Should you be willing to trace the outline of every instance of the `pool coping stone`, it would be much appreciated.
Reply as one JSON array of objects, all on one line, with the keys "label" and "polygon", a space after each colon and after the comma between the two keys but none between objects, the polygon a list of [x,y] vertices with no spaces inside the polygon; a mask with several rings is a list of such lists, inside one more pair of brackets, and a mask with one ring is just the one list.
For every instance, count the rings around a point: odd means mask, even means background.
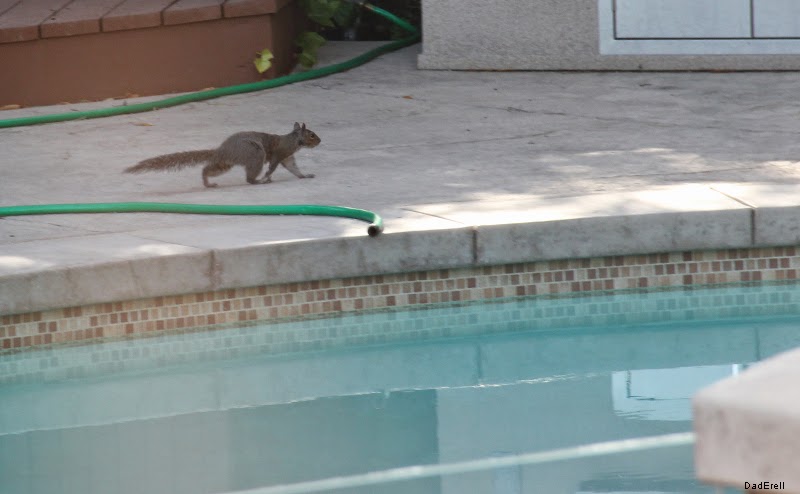
[{"label": "pool coping stone", "polygon": [[[5,257],[32,260],[29,265],[6,270],[0,277],[0,314],[23,313],[62,307],[252,286],[393,273],[564,259],[780,245],[781,237],[771,238],[764,234],[754,243],[753,231],[769,231],[760,223],[779,215],[784,229],[790,221],[800,229],[800,220],[791,214],[795,208],[770,208],[766,215],[710,188],[689,188],[702,207],[727,209],[653,212],[674,207],[668,204],[649,203],[643,214],[614,215],[594,206],[589,217],[580,217],[579,207],[566,213],[563,208],[572,201],[583,205],[587,198],[560,198],[555,213],[544,207],[525,209],[525,201],[503,202],[499,212],[489,203],[460,203],[452,217],[439,210],[432,225],[423,214],[409,217],[408,211],[399,211],[392,215],[402,219],[396,232],[391,221],[387,221],[386,232],[374,238],[367,237],[363,223],[351,222],[348,236],[276,240],[274,235],[256,236],[246,221],[226,227],[231,238],[239,228],[244,239],[237,245],[214,246],[213,230],[208,232],[211,244],[204,244],[202,235],[183,242],[157,240],[153,229],[144,238],[133,232],[40,240],[4,246]],[[550,218],[559,213],[567,219],[501,224],[505,212],[511,221],[535,217]],[[613,194],[621,203],[630,204],[632,199],[624,194]],[[492,224],[480,213],[481,208],[492,211]],[[609,195],[598,195],[591,204],[603,203]],[[428,229],[414,230],[414,221],[420,221]],[[678,187],[675,194],[687,194],[686,187]],[[425,212],[424,205],[407,208]],[[628,195],[647,196],[646,191]],[[665,192],[653,191],[653,198]]]}]

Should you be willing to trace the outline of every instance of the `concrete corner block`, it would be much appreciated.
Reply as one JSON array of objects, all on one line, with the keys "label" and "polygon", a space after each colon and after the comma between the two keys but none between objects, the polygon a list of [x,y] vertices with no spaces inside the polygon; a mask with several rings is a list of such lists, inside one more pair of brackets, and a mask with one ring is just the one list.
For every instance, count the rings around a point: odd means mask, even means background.
[{"label": "concrete corner block", "polygon": [[[713,184],[712,189],[721,193],[744,204],[748,204],[753,209],[754,237],[754,246],[784,246],[800,244],[800,187],[796,184],[775,184],[723,183]],[[793,166],[786,162],[775,162],[775,166]]]},{"label": "concrete corner block", "polygon": [[180,293],[188,293],[206,290],[212,285],[211,272],[211,251],[119,233],[34,241],[4,246],[4,255],[0,258],[0,278],[0,314],[11,314]]},{"label": "concrete corner block", "polygon": [[272,244],[214,251],[216,289],[356,276],[386,273],[449,268],[469,265],[472,261],[472,228],[390,233],[371,238],[366,236],[337,238]]},{"label": "concrete corner block", "polygon": [[142,296],[147,297],[181,293],[191,293],[210,290],[213,286],[212,269],[212,251],[198,251],[184,254],[137,259],[129,261],[129,270],[126,282]]},{"label": "concrete corner block", "polygon": [[751,246],[750,210],[745,209],[714,211],[677,212],[637,215],[597,217],[531,223],[477,226],[477,263],[483,265],[555,259],[584,258],[588,257],[720,248],[745,248]]},{"label": "concrete corner block", "polygon": [[131,290],[126,278],[131,271],[124,261],[94,265],[66,268],[62,267],[45,269],[34,272],[4,277],[0,278],[0,314],[13,314],[52,309],[60,307],[76,306],[136,298],[141,297],[135,290]]},{"label": "concrete corner block", "polygon": [[[791,493],[800,493],[800,471],[797,467],[797,459],[800,455],[800,394],[795,392],[800,376],[800,349],[795,349],[764,361],[735,376],[716,383],[698,392],[693,399],[694,430],[696,435],[695,454],[695,465],[697,477],[704,482],[746,489],[745,482],[751,483],[749,489],[759,492],[769,490]],[[765,489],[752,485],[760,482],[774,484]]]},{"label": "concrete corner block", "polygon": [[789,207],[760,207],[755,209],[754,222],[755,235],[754,236],[754,245],[759,246],[796,245],[800,244],[800,206],[791,206]]},{"label": "concrete corner block", "polygon": [[[508,0],[501,2],[488,2],[481,0],[423,0],[423,52],[418,58],[418,67],[425,69],[558,69],[558,58],[571,60],[597,56],[598,34],[597,2],[585,0]],[[463,29],[468,25],[474,25],[478,19],[477,29]]]},{"label": "concrete corner block", "polygon": [[14,314],[58,308],[158,296],[176,293],[190,293],[210,289],[212,283],[210,275],[211,256],[209,251],[183,254],[107,262],[97,264],[54,268],[0,277],[0,314]]},{"label": "concrete corner block", "polygon": [[31,274],[17,274],[15,275],[7,275],[0,277],[0,315],[13,314],[29,312],[32,305],[31,292]]}]

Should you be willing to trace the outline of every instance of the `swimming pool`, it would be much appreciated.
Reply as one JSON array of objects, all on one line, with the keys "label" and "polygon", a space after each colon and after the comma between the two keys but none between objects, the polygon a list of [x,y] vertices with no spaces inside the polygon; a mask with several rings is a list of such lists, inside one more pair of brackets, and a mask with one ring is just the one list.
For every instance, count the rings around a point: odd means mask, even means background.
[{"label": "swimming pool", "polygon": [[[800,288],[790,283],[758,286],[514,299],[495,302],[438,306],[420,310],[351,314],[337,318],[306,320],[44,349],[2,355],[0,367],[0,493],[159,492],[200,494],[259,488],[423,464],[445,464],[484,458],[497,458],[605,441],[691,431],[690,395],[699,388],[800,343]],[[693,479],[691,445],[538,465],[513,466],[375,485],[336,492],[495,493],[550,492],[715,492]]]}]

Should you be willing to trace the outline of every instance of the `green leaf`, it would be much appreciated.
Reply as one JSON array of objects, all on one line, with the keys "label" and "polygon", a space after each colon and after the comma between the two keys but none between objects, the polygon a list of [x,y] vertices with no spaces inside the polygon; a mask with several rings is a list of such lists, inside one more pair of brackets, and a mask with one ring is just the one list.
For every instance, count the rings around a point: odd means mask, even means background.
[{"label": "green leaf", "polygon": [[258,53],[256,58],[253,62],[258,72],[262,74],[268,70],[272,65],[271,61],[274,57],[274,56],[269,49],[265,49]]},{"label": "green leaf", "polygon": [[306,69],[310,68],[317,63],[317,53],[320,47],[326,43],[325,38],[315,32],[309,32],[308,31],[300,34],[294,43],[301,49],[298,60],[301,65]]},{"label": "green leaf", "polygon": [[315,52],[326,43],[325,38],[315,32],[306,31],[300,34],[294,43],[304,51],[308,51]]},{"label": "green leaf", "polygon": [[313,21],[321,25],[328,27],[334,27],[334,23],[332,22],[332,18],[336,12],[341,6],[343,0],[307,0],[303,5],[309,18]]},{"label": "green leaf", "polygon": [[299,56],[298,62],[305,68],[308,69],[314,66],[317,61],[316,54],[311,52],[303,51]]},{"label": "green leaf", "polygon": [[340,6],[333,14],[331,17],[335,24],[340,27],[349,27],[353,25],[355,21],[357,12],[355,3],[343,2]]}]

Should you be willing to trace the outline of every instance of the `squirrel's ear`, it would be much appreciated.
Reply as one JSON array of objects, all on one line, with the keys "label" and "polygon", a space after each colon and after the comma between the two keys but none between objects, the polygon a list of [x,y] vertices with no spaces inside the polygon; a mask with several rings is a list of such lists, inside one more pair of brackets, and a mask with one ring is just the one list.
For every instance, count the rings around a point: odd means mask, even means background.
[{"label": "squirrel's ear", "polygon": [[306,125],[304,122],[302,125],[302,130],[305,131],[306,129]]},{"label": "squirrel's ear", "polygon": [[294,130],[296,131],[301,129],[300,124],[296,122],[294,124]]}]

